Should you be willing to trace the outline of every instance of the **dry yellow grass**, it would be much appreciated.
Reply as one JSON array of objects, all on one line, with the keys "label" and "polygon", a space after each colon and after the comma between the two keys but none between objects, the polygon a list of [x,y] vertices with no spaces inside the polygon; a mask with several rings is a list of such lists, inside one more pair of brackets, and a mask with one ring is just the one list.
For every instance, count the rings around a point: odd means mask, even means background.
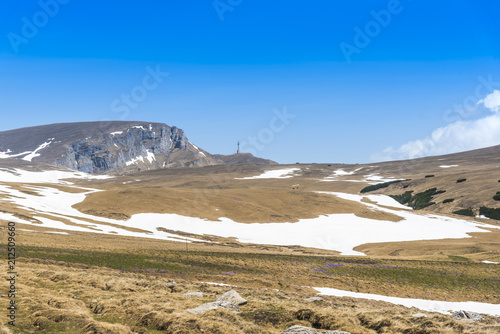
[{"label": "dry yellow grass", "polygon": [[[240,286],[234,288],[250,302],[240,308],[241,314],[222,310],[210,311],[202,315],[194,315],[184,311],[211,300],[230,288],[188,281],[179,279],[173,289],[168,287],[166,278],[137,273],[125,273],[98,267],[87,267],[52,261],[22,259],[20,267],[19,280],[21,289],[19,323],[13,330],[14,333],[33,333],[44,331],[54,333],[194,333],[262,333],[275,334],[295,324],[315,327],[320,329],[343,330],[353,333],[473,333],[492,334],[500,331],[500,320],[489,316],[481,323],[456,320],[449,316],[424,312],[429,317],[417,318],[411,315],[420,311],[386,303],[346,298],[325,297],[323,302],[308,303],[303,300],[312,294],[298,285],[286,291]],[[182,295],[189,291],[199,291],[205,293],[203,298],[187,298]],[[1,298],[0,303],[3,308],[7,299]]]},{"label": "dry yellow grass", "polygon": [[341,199],[333,196],[303,191],[296,191],[289,189],[279,189],[254,187],[231,189],[182,189],[145,185],[137,186],[122,185],[117,189],[113,189],[88,195],[85,201],[73,206],[82,212],[111,218],[120,217],[126,218],[138,213],[172,213],[186,216],[217,220],[221,217],[229,218],[235,221],[247,223],[288,222],[295,222],[299,219],[314,218],[320,215],[339,213],[353,213],[362,217],[384,220],[398,221],[402,218],[385,212],[367,210],[364,205]]}]

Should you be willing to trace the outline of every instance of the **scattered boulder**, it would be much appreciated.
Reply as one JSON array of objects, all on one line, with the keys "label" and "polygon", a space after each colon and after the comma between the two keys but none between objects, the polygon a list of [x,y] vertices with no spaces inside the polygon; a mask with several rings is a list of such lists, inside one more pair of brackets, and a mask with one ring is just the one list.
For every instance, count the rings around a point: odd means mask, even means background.
[{"label": "scattered boulder", "polygon": [[206,303],[197,307],[192,309],[188,309],[187,311],[194,314],[202,314],[209,310],[218,309],[222,309],[229,310],[235,312],[239,312],[239,306],[246,304],[248,302],[243,298],[234,290],[231,290],[218,297],[212,302]]},{"label": "scattered boulder", "polygon": [[319,333],[316,329],[303,326],[296,325],[287,329],[280,334],[315,334]]},{"label": "scattered boulder", "polygon": [[313,328],[297,325],[295,325],[291,327],[282,332],[281,334],[351,334],[351,333],[343,331],[336,331],[338,330],[330,331],[332,330],[328,331],[321,332]]},{"label": "scattered boulder", "polygon": [[473,312],[462,310],[455,312],[453,315],[454,318],[459,319],[467,319],[475,321],[482,321],[483,319],[483,318],[480,314]]},{"label": "scattered boulder", "polygon": [[186,293],[182,296],[189,297],[203,297],[203,293],[201,292],[189,292],[191,293]]},{"label": "scattered boulder", "polygon": [[415,313],[417,314],[413,314],[412,317],[421,318],[426,318],[427,316],[426,314],[420,313]]},{"label": "scattered boulder", "polygon": [[214,302],[227,302],[239,306],[247,304],[248,301],[243,298],[234,290],[230,290],[215,299]]},{"label": "scattered boulder", "polygon": [[239,306],[234,304],[233,304],[226,302],[220,301],[218,302],[211,302],[203,304],[197,307],[192,309],[188,309],[187,311],[193,314],[202,314],[206,312],[207,311],[217,309],[223,309],[235,312],[239,312]]},{"label": "scattered boulder", "polygon": [[310,302],[323,301],[323,298],[319,297],[311,297],[306,299],[305,300],[305,301]]}]

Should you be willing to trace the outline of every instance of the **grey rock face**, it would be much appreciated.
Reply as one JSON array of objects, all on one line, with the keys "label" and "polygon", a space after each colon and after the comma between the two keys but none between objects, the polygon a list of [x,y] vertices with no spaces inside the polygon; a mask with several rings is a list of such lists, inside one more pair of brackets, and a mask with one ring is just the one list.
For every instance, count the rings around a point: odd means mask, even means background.
[{"label": "grey rock face", "polygon": [[483,318],[480,314],[473,312],[461,310],[462,311],[458,311],[453,314],[453,317],[457,319],[467,319],[475,321],[479,321],[478,322],[483,320]]},{"label": "grey rock face", "polygon": [[71,169],[89,173],[100,173],[105,172],[111,169],[126,167],[139,161],[151,164],[156,168],[160,162],[156,160],[159,153],[166,159],[167,159],[174,149],[185,150],[189,143],[183,131],[175,127],[170,127],[166,125],[153,123],[148,125],[133,126],[127,129],[79,140],[68,145],[70,149],[63,156],[55,161],[56,165],[64,166]]}]

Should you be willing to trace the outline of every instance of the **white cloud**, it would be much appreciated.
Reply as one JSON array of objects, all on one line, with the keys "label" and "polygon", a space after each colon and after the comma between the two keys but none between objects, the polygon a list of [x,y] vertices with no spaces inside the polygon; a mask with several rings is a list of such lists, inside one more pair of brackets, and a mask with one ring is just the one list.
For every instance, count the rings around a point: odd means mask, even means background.
[{"label": "white cloud", "polygon": [[487,95],[484,99],[478,101],[478,104],[484,104],[485,107],[495,112],[500,112],[500,91],[498,90],[494,90],[492,94]]},{"label": "white cloud", "polygon": [[[372,155],[373,161],[381,161],[407,159],[417,158],[427,156],[447,154],[487,147],[500,144],[500,113],[497,113],[477,120],[469,121],[458,121],[437,129],[433,131],[431,135],[425,138],[409,142],[396,149],[391,147],[387,148],[380,154]],[[487,96],[482,103],[493,111],[500,111],[500,91],[497,91]]]}]

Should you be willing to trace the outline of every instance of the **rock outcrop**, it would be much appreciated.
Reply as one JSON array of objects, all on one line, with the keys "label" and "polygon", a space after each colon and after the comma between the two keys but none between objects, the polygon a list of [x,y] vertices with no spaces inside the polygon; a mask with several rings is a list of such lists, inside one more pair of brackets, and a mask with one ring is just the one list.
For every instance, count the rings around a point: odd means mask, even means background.
[{"label": "rock outcrop", "polygon": [[473,312],[462,310],[460,311],[458,311],[453,314],[453,317],[457,319],[467,319],[475,321],[482,321],[483,319],[483,318],[480,314]]},{"label": "rock outcrop", "polygon": [[197,307],[192,309],[188,309],[187,311],[193,314],[202,314],[209,310],[218,309],[223,309],[235,312],[239,312],[239,306],[244,305],[248,302],[243,298],[234,290],[231,290],[218,297],[212,302],[206,303]]}]

